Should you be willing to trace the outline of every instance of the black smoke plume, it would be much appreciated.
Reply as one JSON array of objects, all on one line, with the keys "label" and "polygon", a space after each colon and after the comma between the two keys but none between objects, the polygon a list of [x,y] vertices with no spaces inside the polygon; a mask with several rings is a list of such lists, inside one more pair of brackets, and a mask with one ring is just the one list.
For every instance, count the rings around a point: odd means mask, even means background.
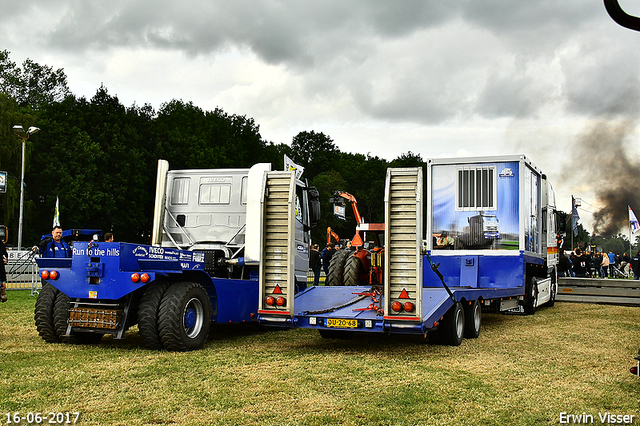
[{"label": "black smoke plume", "polygon": [[614,236],[629,226],[628,206],[632,207],[636,213],[640,208],[640,159],[630,156],[628,146],[632,144],[638,145],[637,140],[632,140],[632,133],[637,124],[635,120],[621,120],[615,121],[607,120],[597,122],[587,131],[579,137],[571,152],[571,172],[574,183],[587,185],[592,188],[601,207],[594,214],[594,234],[606,237]]}]

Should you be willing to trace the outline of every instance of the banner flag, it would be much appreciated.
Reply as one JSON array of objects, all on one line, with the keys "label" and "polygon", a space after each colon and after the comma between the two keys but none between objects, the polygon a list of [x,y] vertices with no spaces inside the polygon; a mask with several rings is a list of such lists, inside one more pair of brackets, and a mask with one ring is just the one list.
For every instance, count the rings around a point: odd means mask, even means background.
[{"label": "banner flag", "polygon": [[574,236],[577,236],[578,234],[578,222],[580,219],[577,209],[577,208],[574,204],[573,206],[572,216],[573,218],[573,232]]},{"label": "banner flag", "polygon": [[59,199],[60,198],[56,197],[56,203],[54,213],[53,223],[53,227],[60,226],[62,226],[60,224],[59,205]]},{"label": "banner flag", "polygon": [[295,170],[297,179],[300,179],[304,171],[304,167],[296,164],[285,154],[284,155],[284,170],[286,171],[290,171]]},{"label": "banner flag", "polygon": [[629,215],[630,227],[632,231],[632,235],[633,234],[640,230],[640,224],[637,218],[632,210],[630,206],[629,207]]}]

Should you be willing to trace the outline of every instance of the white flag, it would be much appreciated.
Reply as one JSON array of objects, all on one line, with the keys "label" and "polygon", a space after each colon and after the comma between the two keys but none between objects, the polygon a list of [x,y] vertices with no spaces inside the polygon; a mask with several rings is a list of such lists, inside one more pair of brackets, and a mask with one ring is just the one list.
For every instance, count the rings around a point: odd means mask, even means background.
[{"label": "white flag", "polygon": [[53,223],[53,227],[60,226],[59,204],[59,199],[60,198],[56,197],[56,203],[54,213]]},{"label": "white flag", "polygon": [[640,224],[637,218],[632,210],[630,206],[629,207],[629,216],[630,226],[633,234],[640,230]]},{"label": "white flag", "polygon": [[291,171],[295,170],[297,179],[300,179],[304,171],[304,167],[296,164],[285,154],[284,155],[284,170],[287,171]]}]

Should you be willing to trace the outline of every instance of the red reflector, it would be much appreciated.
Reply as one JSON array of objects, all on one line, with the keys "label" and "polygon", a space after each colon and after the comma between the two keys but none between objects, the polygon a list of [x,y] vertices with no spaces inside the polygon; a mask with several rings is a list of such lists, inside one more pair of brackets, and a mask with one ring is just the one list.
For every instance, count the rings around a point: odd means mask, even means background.
[{"label": "red reflector", "polygon": [[266,304],[269,306],[273,306],[275,303],[275,298],[271,296],[268,296],[266,299]]},{"label": "red reflector", "polygon": [[403,306],[405,311],[408,312],[412,312],[414,309],[414,304],[411,302],[405,302]]},{"label": "red reflector", "polygon": [[400,312],[402,308],[402,304],[400,302],[396,301],[394,302],[393,302],[391,306],[392,310],[396,312]]},{"label": "red reflector", "polygon": [[148,282],[150,278],[148,274],[147,273],[143,273],[140,277],[140,281],[143,283],[147,283]]},{"label": "red reflector", "polygon": [[279,285],[276,285],[275,290],[274,288],[273,294],[282,294],[282,291]]},{"label": "red reflector", "polygon": [[398,298],[403,299],[408,299],[410,298],[406,289],[403,289],[401,293]]},{"label": "red reflector", "polygon": [[278,297],[276,300],[276,304],[279,306],[285,306],[286,302],[285,298],[283,297]]},{"label": "red reflector", "polygon": [[131,276],[131,281],[135,283],[139,282],[140,280],[140,275],[137,273],[133,273]]},{"label": "red reflector", "polygon": [[44,269],[41,273],[42,280],[43,279],[48,279],[49,277],[49,271],[45,270]]},{"label": "red reflector", "polygon": [[53,271],[49,272],[49,277],[50,279],[54,280],[58,279],[59,275],[57,271]]}]

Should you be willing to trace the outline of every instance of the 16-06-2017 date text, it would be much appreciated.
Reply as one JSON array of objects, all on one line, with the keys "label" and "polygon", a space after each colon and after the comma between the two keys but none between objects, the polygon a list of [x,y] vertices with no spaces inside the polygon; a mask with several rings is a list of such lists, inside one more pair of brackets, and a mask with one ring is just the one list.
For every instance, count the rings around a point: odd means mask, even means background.
[{"label": "16-06-2017 date text", "polygon": [[80,412],[29,412],[25,413],[17,412],[6,412],[4,414],[6,419],[5,424],[76,424],[80,416]]}]

